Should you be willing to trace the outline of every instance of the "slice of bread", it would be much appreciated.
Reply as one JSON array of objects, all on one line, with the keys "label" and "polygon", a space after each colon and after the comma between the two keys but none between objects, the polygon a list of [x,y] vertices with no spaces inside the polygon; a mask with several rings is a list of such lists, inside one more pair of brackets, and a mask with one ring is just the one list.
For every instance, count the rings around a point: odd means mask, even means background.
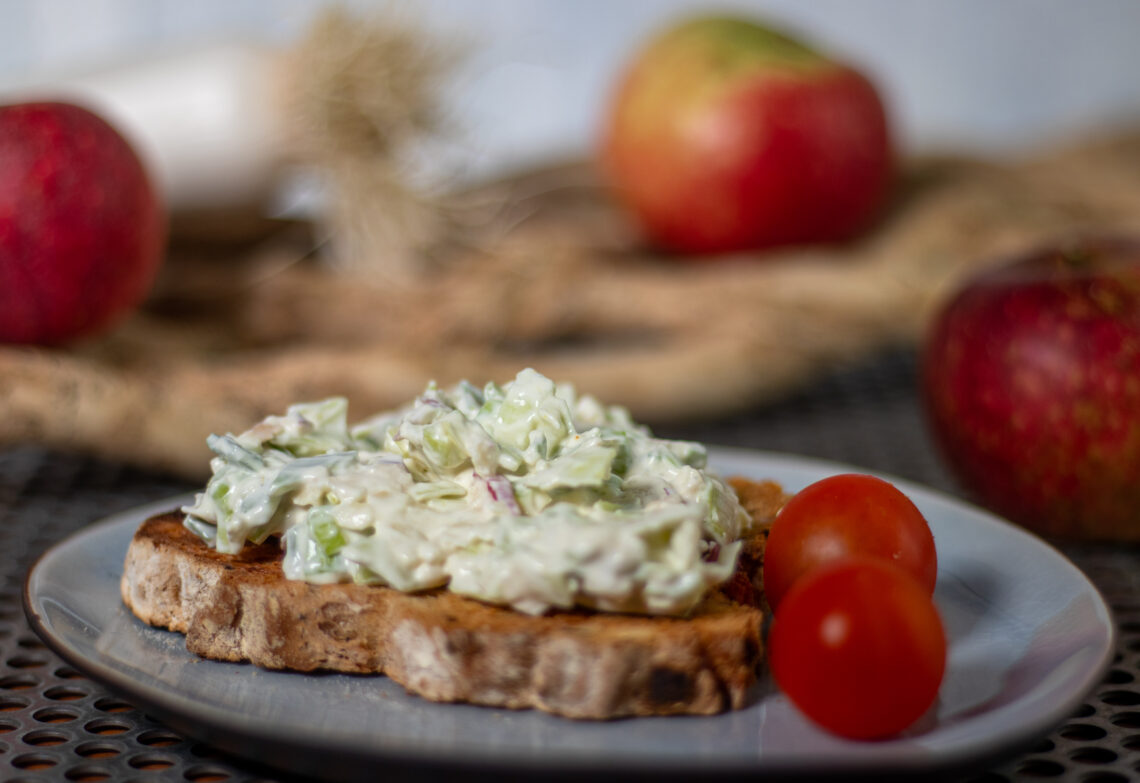
[{"label": "slice of bread", "polygon": [[411,692],[435,701],[464,702],[511,708],[536,708],[574,718],[602,719],[636,715],[709,714],[744,705],[762,659],[759,572],[767,526],[786,498],[776,483],[733,480],[733,485],[762,530],[745,545],[738,577],[710,595],[687,617],[640,616],[575,610],[531,616],[440,590],[411,594],[384,587],[343,584],[318,585],[285,579],[280,566],[282,552],[275,541],[245,548],[237,555],[219,554],[183,527],[180,513],[171,512],[148,519],[136,533],[127,551],[121,586],[122,599],[143,622],[185,634],[188,651],[215,660],[246,661],[270,669],[386,674]]}]

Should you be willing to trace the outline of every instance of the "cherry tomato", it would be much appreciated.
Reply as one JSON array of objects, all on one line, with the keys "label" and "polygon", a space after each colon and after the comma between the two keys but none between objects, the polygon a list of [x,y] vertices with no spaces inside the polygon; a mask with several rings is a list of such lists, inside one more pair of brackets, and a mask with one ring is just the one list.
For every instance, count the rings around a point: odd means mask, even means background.
[{"label": "cherry tomato", "polygon": [[932,594],[936,582],[937,564],[934,540],[926,520],[910,499],[890,483],[872,476],[859,474],[840,474],[823,479],[801,490],[786,504],[774,521],[764,554],[763,584],[768,603],[775,609],[795,581],[811,570],[840,557],[857,554],[888,559],[909,572]]},{"label": "cherry tomato", "polygon": [[897,734],[923,715],[935,701],[945,669],[946,641],[939,615],[927,590],[903,569],[879,559],[856,556],[830,563],[799,581],[787,594],[776,615],[768,636],[771,671],[783,692],[808,718],[831,732],[853,739],[877,739]]}]

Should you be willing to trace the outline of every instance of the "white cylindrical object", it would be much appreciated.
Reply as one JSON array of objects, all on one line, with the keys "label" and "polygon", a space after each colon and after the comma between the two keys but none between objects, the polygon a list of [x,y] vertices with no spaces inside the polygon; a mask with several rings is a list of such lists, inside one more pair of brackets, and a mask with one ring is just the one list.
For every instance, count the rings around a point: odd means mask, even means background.
[{"label": "white cylindrical object", "polygon": [[230,43],[142,60],[26,86],[0,96],[4,100],[61,100],[80,104],[103,116],[126,136],[146,162],[171,212],[213,211],[261,206],[270,200],[286,159],[284,119],[279,110],[278,56],[272,49],[246,43]]}]

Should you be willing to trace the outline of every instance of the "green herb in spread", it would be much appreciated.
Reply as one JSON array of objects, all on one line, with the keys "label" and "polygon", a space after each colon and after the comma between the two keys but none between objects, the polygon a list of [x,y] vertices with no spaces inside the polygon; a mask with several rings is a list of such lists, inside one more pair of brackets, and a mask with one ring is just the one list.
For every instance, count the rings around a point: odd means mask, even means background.
[{"label": "green herb in spread", "polygon": [[193,505],[185,508],[187,526],[222,552],[237,553],[245,543],[282,536],[286,577],[313,582],[353,581],[415,591],[439,587],[532,614],[579,605],[609,611],[680,615],[698,603],[709,587],[730,577],[741,538],[749,533],[751,520],[728,487],[705,469],[706,451],[699,444],[654,438],[622,408],[606,405],[526,369],[511,383],[478,388],[465,382],[447,391],[431,384],[411,406],[347,427],[345,399],[291,406],[284,416],[271,416],[241,435],[210,436],[213,476]]}]

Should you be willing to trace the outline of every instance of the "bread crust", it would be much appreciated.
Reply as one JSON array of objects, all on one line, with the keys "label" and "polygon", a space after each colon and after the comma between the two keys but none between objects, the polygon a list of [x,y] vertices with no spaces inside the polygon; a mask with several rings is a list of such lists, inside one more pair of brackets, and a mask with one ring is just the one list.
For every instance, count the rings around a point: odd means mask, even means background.
[{"label": "bread crust", "polygon": [[[641,715],[710,714],[745,705],[762,659],[761,611],[714,591],[688,617],[652,617],[580,611],[559,611],[536,617],[466,598],[442,589],[408,595],[386,587],[345,584],[318,585],[286,579],[280,567],[281,552],[276,542],[247,546],[237,555],[219,554],[183,527],[181,514],[170,512],[147,519],[135,534],[126,554],[121,590],[123,602],[145,623],[185,634],[188,651],[210,659],[248,662],[269,669],[385,674],[411,692],[435,701],[472,703],[509,708],[534,708],[574,718],[599,719]],[[777,486],[768,496],[777,506],[748,510],[766,525],[784,499]],[[748,564],[757,564],[762,554],[763,535],[748,543]]]}]

